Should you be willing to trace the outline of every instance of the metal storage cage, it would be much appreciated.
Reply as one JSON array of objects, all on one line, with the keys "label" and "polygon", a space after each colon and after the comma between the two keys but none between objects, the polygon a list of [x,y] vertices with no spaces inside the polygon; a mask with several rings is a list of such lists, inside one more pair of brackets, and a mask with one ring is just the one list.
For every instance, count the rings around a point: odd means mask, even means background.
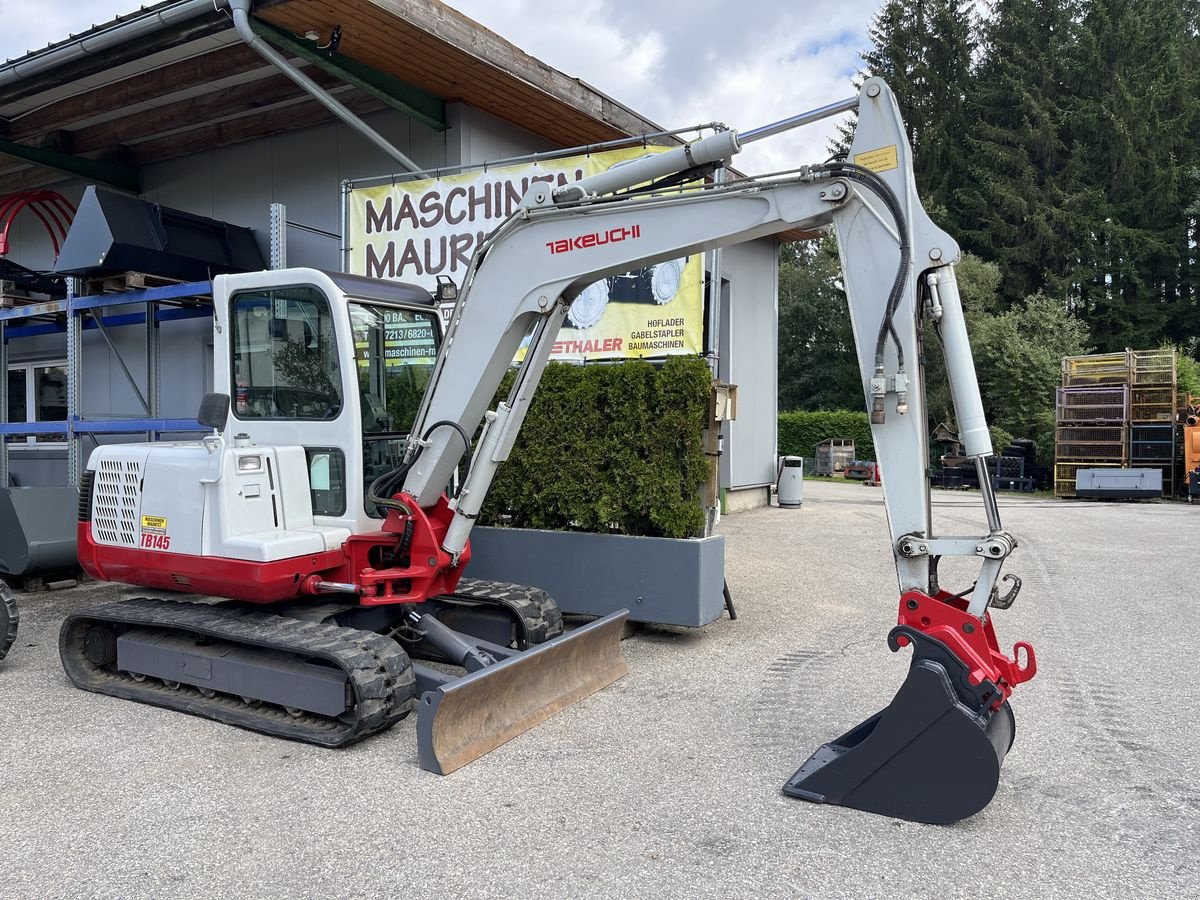
[{"label": "metal storage cage", "polygon": [[1111,426],[1089,426],[1069,425],[1056,428],[1056,457],[1059,462],[1086,461],[1101,461],[1124,462],[1128,459],[1127,455],[1129,444],[1127,428],[1121,425]]},{"label": "metal storage cage", "polygon": [[1173,461],[1175,454],[1175,426],[1171,424],[1135,425],[1130,428],[1130,458],[1134,463],[1154,461]]},{"label": "metal storage cage", "polygon": [[1135,387],[1131,388],[1130,411],[1130,421],[1135,422],[1173,422],[1176,414],[1176,401],[1174,386],[1161,386],[1159,387]]},{"label": "metal storage cage", "polygon": [[1126,351],[1119,353],[1100,354],[1074,357],[1064,357],[1062,361],[1063,385],[1068,387],[1104,384],[1125,384],[1130,382],[1130,352]]},{"label": "metal storage cage", "polygon": [[1056,390],[1056,417],[1059,424],[1078,423],[1106,423],[1123,424],[1129,419],[1129,389],[1127,385],[1103,387],[1061,387]]},{"label": "metal storage cage", "polygon": [[1176,380],[1176,365],[1175,350],[1171,348],[1162,348],[1157,350],[1139,351],[1129,351],[1131,359],[1131,383],[1135,385],[1169,385],[1174,387]]},{"label": "metal storage cage", "polygon": [[828,438],[816,444],[816,459],[815,474],[827,476],[842,476],[846,467],[855,461],[854,440],[839,438]]}]

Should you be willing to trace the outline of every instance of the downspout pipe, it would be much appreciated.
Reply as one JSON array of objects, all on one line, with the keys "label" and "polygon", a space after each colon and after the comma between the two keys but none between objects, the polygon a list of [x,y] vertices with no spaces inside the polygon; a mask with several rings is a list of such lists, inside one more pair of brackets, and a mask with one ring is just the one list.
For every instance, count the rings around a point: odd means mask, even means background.
[{"label": "downspout pipe", "polygon": [[[294,66],[251,29],[249,15],[253,0],[227,0],[232,16],[235,29],[244,42],[308,93],[340,119],[367,139],[409,172],[420,172],[420,167],[412,160],[350,110]],[[213,0],[204,0],[210,4]]]}]

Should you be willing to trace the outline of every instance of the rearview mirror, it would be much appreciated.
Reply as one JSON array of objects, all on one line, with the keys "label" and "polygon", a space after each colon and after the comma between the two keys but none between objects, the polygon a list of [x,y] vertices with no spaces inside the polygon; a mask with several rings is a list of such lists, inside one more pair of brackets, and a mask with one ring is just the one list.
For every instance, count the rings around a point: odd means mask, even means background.
[{"label": "rearview mirror", "polygon": [[197,421],[201,426],[213,428],[219,432],[223,431],[227,421],[230,408],[230,395],[222,393],[208,393],[202,399],[197,417]]}]

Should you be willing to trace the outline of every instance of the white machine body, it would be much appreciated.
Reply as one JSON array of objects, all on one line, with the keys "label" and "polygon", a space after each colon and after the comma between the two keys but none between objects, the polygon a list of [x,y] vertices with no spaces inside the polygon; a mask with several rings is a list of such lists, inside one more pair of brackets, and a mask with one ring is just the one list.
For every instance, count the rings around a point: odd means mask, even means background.
[{"label": "white machine body", "polygon": [[103,446],[94,453],[90,466],[94,471],[92,537],[98,544],[190,555],[265,562],[339,549],[350,533],[348,528],[315,524],[310,497],[308,465],[303,447],[228,446],[218,441]]}]

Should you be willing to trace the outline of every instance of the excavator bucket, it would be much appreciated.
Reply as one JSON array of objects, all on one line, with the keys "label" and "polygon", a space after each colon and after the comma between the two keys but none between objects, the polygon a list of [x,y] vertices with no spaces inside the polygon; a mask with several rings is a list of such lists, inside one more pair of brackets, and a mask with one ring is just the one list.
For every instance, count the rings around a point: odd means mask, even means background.
[{"label": "excavator bucket", "polygon": [[997,789],[1001,765],[1015,738],[1015,719],[1007,701],[995,705],[1001,693],[989,682],[971,686],[967,668],[943,643],[906,628],[896,628],[888,640],[897,649],[896,636],[903,635],[913,641],[914,655],[907,677],[889,705],[831,743],[823,744],[784,785],[785,794],[811,801],[841,805],[896,818],[930,824],[949,824],[972,815],[987,806]]},{"label": "excavator bucket", "polygon": [[418,705],[417,732],[419,760],[422,769],[439,774],[449,774],[624,676],[629,671],[620,653],[620,643],[628,611],[622,610],[472,673],[423,692]]}]

